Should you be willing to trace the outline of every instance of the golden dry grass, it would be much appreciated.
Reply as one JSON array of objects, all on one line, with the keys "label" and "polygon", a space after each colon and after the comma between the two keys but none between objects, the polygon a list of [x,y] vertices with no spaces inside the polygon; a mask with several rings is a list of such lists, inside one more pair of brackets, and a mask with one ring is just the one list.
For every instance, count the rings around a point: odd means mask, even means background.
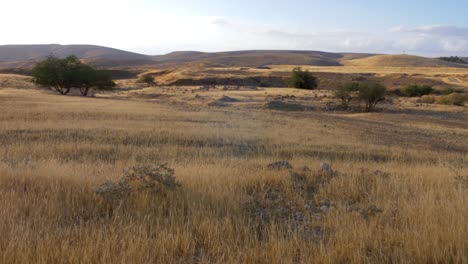
[{"label": "golden dry grass", "polygon": [[[355,65],[350,64],[345,66],[312,66],[302,65],[303,70],[308,70],[318,76],[321,80],[320,86],[324,89],[331,89],[335,88],[330,84],[337,85],[335,82],[340,82],[349,81],[359,76],[371,78],[375,77],[382,81],[386,82],[389,87],[398,87],[409,83],[414,84],[423,82],[434,86],[438,86],[468,88],[468,68],[444,67],[434,67],[392,66],[381,66],[367,65],[363,63]],[[147,69],[142,70],[145,74],[150,73],[155,74],[157,82],[162,85],[170,85],[176,83],[181,80],[204,80],[208,82],[211,80],[230,80],[237,79],[278,77],[283,78],[289,77],[290,73],[296,65],[271,65],[269,69],[244,68],[234,67],[212,67],[208,68],[195,66],[161,70]]]},{"label": "golden dry grass", "polygon": [[465,65],[434,59],[411,55],[377,55],[368,57],[350,60],[343,61],[343,64],[349,66],[357,66],[372,67],[376,68],[381,67],[445,67],[466,68]]},{"label": "golden dry grass", "polygon": [[[245,103],[258,104],[269,94],[294,93],[294,90],[269,89],[251,92],[196,92],[214,99],[224,94],[242,99],[243,103],[235,103],[226,108],[207,107],[205,101],[193,99],[194,94],[188,88],[159,91],[149,89],[108,94],[106,98],[63,97],[36,90],[1,89],[0,95],[0,263],[468,263],[468,187],[456,183],[455,176],[468,176],[468,116],[465,108],[440,106],[419,108],[402,105],[400,111],[359,114],[333,113],[314,111],[294,113],[265,110]],[[160,164],[165,162],[174,168],[182,187],[166,196],[142,194],[131,198],[109,216],[107,206],[93,190],[103,182],[120,178],[127,167],[140,163]],[[329,162],[340,174],[319,185],[313,193],[294,187],[287,172],[266,169],[267,163],[288,159],[295,167],[308,166],[313,170],[305,175],[312,183],[321,177],[316,171],[321,162]],[[332,208],[328,213],[314,213],[304,208],[306,204],[318,205],[325,199],[331,200]],[[269,222],[255,217],[251,211],[270,212],[280,208],[286,211]],[[381,213],[367,216],[363,211],[371,206],[383,209]],[[294,214],[304,213],[303,221],[295,221]],[[271,191],[281,198],[267,198]],[[350,211],[349,205],[359,208]]]}]

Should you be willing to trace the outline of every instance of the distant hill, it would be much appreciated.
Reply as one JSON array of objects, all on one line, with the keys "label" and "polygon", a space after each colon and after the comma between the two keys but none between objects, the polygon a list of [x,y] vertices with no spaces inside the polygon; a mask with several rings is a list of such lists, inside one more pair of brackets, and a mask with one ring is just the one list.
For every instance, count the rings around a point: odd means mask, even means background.
[{"label": "distant hill", "polygon": [[3,68],[8,67],[27,67],[36,62],[45,59],[47,56],[52,55],[60,57],[65,57],[71,55],[75,55],[81,59],[95,64],[99,66],[107,67],[129,65],[136,65],[149,64],[153,63],[152,57],[145,55],[106,47],[91,45],[65,45],[51,44],[49,45],[8,45],[0,46],[0,68],[3,64]]},{"label": "distant hill", "polygon": [[250,51],[235,51],[227,52],[207,53],[190,51],[184,52],[175,52],[163,55],[153,57],[156,62],[163,63],[182,63],[201,64],[209,66],[238,66],[255,67],[267,65],[302,65],[325,66],[341,66],[341,60],[348,58],[361,58],[371,56],[373,54],[333,53],[316,51],[312,51],[264,50],[252,50]]},{"label": "distant hill", "polygon": [[451,56],[449,57],[441,57],[437,58],[437,59],[450,62],[464,64],[468,64],[468,62],[462,58],[461,58],[457,56]]},{"label": "distant hill", "polygon": [[374,56],[363,58],[344,61],[344,65],[350,66],[371,67],[450,67],[467,68],[467,65],[444,61],[442,60],[428,58],[411,55],[377,55]]},{"label": "distant hill", "polygon": [[0,46],[0,69],[30,69],[36,62],[44,59],[51,54],[60,57],[75,55],[87,63],[91,63],[99,67],[111,68],[119,70],[125,68],[156,68],[189,66],[224,67],[258,67],[272,65],[297,65],[320,66],[341,66],[345,65],[371,67],[468,67],[468,65],[409,55],[383,55],[360,53],[336,53],[316,51],[270,50],[256,50],[221,52],[210,53],[193,51],[180,51],[162,55],[153,56],[141,54],[106,47],[91,45],[65,45],[51,44],[49,45],[8,45]]}]

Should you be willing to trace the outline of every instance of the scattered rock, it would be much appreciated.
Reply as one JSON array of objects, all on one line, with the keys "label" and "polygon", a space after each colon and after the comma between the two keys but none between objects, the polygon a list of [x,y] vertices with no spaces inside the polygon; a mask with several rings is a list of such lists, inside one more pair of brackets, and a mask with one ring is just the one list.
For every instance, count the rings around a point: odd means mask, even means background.
[{"label": "scattered rock", "polygon": [[319,208],[315,206],[310,202],[306,202],[304,205],[304,209],[311,212],[311,213],[318,214],[322,212]]},{"label": "scattered rock", "polygon": [[462,188],[467,188],[468,190],[468,175],[464,176],[459,176],[455,177],[455,183],[457,187]]},{"label": "scattered rock", "polygon": [[384,178],[388,178],[390,175],[390,173],[384,172],[379,170],[375,170],[373,174],[376,176]]},{"label": "scattered rock", "polygon": [[324,213],[328,213],[331,207],[331,201],[329,200],[325,200],[321,202],[320,210]]},{"label": "scattered rock", "polygon": [[367,220],[371,217],[375,216],[383,212],[383,210],[373,205],[372,205],[367,208],[361,211],[361,216]]},{"label": "scattered rock", "polygon": [[303,222],[304,220],[304,213],[300,212],[296,212],[295,215],[295,217],[294,218],[296,222]]},{"label": "scattered rock", "polygon": [[237,102],[241,101],[239,100],[238,99],[227,96],[224,96],[217,100],[218,101],[228,103]]},{"label": "scattered rock", "polygon": [[302,175],[291,170],[290,170],[289,174],[291,178],[292,181],[295,182],[301,182],[306,180],[305,176]]},{"label": "scattered rock", "polygon": [[291,111],[304,111],[310,109],[310,107],[306,107],[300,104],[294,103],[290,103],[277,100],[273,100],[266,103],[264,107],[268,109],[276,110]]},{"label": "scattered rock", "polygon": [[303,233],[305,237],[306,240],[317,243],[326,242],[327,239],[329,235],[329,232],[325,229],[319,226],[315,226],[311,228],[309,227],[305,227],[305,229]]},{"label": "scattered rock", "polygon": [[334,172],[330,164],[326,163],[321,163],[320,166],[320,172],[327,174],[333,174]]},{"label": "scattered rock", "polygon": [[312,170],[307,166],[302,166],[304,167],[300,167],[299,170],[300,171],[304,173],[311,172]]},{"label": "scattered rock", "polygon": [[285,161],[280,161],[272,163],[268,165],[267,166],[268,169],[280,170],[287,169],[291,169],[293,168],[289,161],[283,160]]},{"label": "scattered rock", "polygon": [[226,107],[229,105],[224,102],[218,100],[214,100],[216,101],[213,101],[209,103],[208,102],[208,106],[213,107]]},{"label": "scattered rock", "polygon": [[226,91],[238,91],[240,90],[240,86],[229,86],[227,85],[223,87],[223,90]]}]

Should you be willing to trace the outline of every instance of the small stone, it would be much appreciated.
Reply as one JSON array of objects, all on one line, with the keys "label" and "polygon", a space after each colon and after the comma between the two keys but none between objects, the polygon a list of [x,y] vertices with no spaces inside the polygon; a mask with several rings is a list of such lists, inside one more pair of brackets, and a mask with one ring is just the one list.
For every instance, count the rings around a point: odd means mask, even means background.
[{"label": "small stone", "polygon": [[326,206],[321,206],[320,209],[323,213],[328,213],[330,209],[330,207]]},{"label": "small stone", "polygon": [[321,206],[324,206],[331,207],[331,201],[327,199],[322,201],[321,202]]},{"label": "small stone", "polygon": [[267,166],[268,169],[280,170],[285,169],[291,169],[293,168],[289,161],[283,160],[285,161],[280,161],[272,163]]},{"label": "small stone", "polygon": [[382,209],[378,208],[374,205],[372,205],[365,209],[361,212],[361,216],[366,219],[369,219],[369,217],[376,216],[378,214],[382,213],[383,211]]},{"label": "small stone", "polygon": [[303,222],[304,220],[304,214],[301,212],[296,212],[295,215],[295,221],[299,222]]},{"label": "small stone", "polygon": [[329,174],[333,174],[333,170],[331,166],[327,163],[321,163],[320,166],[320,171],[323,173]]},{"label": "small stone", "polygon": [[300,168],[299,167],[299,171],[306,173],[307,172],[311,172],[312,171],[308,166],[304,166]]}]

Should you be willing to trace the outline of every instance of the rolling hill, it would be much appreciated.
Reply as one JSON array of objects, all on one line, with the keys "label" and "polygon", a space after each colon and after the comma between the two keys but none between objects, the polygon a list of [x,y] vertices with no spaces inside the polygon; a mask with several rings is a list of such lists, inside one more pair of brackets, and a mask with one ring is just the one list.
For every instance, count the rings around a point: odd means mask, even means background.
[{"label": "rolling hill", "polygon": [[140,65],[154,63],[151,57],[146,55],[120,50],[106,47],[91,45],[65,45],[51,44],[49,45],[8,45],[0,46],[0,67],[19,67],[17,68],[29,67],[36,62],[45,58],[50,55],[54,55],[60,57],[65,57],[70,55],[74,55],[88,62],[96,64],[97,66],[108,67],[130,65]]},{"label": "rolling hill", "polygon": [[370,67],[430,67],[447,67],[464,68],[468,68],[467,65],[449,62],[436,59],[422,57],[418,56],[410,55],[377,55],[373,56],[343,61],[344,66]]},{"label": "rolling hill", "polygon": [[371,54],[347,53],[334,53],[315,51],[299,51],[277,50],[251,50],[249,51],[235,51],[227,52],[207,53],[190,51],[186,52],[175,52],[159,56],[153,56],[156,62],[169,64],[172,63],[184,63],[199,64],[211,66],[238,66],[255,67],[267,65],[302,65],[325,66],[341,66],[341,60],[348,58],[362,58],[372,56]]},{"label": "rolling hill", "polygon": [[162,55],[153,56],[141,54],[95,45],[65,45],[51,44],[49,45],[8,45],[0,46],[0,69],[10,69],[15,68],[26,69],[30,68],[37,62],[52,54],[59,57],[75,55],[84,61],[100,67],[119,69],[131,67],[141,68],[188,67],[255,67],[271,65],[337,66],[374,67],[444,67],[467,68],[468,65],[448,62],[435,59],[409,55],[384,55],[360,53],[336,53],[316,51],[270,50],[256,50],[221,52],[212,53],[193,51],[180,51]]}]

